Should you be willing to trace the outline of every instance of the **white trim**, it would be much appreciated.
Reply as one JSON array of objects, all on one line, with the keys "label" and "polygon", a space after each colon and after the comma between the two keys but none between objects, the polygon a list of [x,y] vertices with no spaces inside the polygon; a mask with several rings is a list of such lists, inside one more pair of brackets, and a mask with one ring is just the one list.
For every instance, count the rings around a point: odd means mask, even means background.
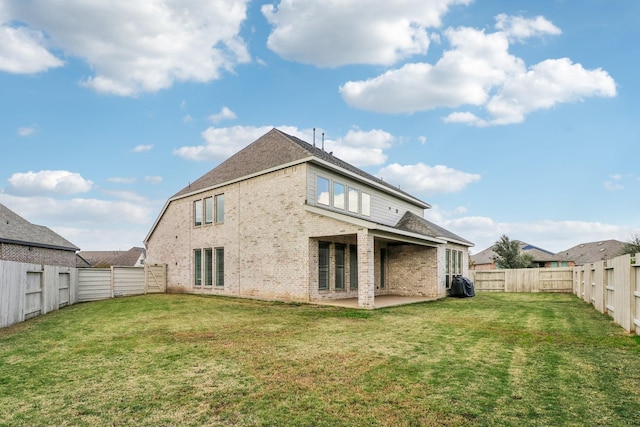
[{"label": "white trim", "polygon": [[363,182],[384,192],[392,194],[397,197],[416,205],[424,209],[428,209],[432,206],[412,196],[394,189],[393,187],[386,186],[355,173],[340,167],[334,164],[314,156],[305,160],[322,165],[326,168],[337,171],[342,174],[350,177],[358,181]]},{"label": "white trim", "polygon": [[[392,227],[376,223],[342,213],[326,209],[321,208],[307,204],[304,206],[306,211],[338,220],[360,227],[368,229],[370,234],[375,236],[392,240],[415,243],[430,246],[435,246],[448,243],[447,241],[417,233],[402,230]],[[312,236],[315,237],[323,237],[321,236]]]}]

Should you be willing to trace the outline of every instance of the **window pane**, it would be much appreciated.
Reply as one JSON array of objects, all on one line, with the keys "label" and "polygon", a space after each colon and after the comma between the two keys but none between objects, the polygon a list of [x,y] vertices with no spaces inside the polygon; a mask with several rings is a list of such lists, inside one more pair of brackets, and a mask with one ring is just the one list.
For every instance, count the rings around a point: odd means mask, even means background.
[{"label": "window pane", "polygon": [[354,290],[358,288],[358,267],[357,250],[357,246],[351,244],[349,252],[351,254],[349,255],[350,259],[350,289]]},{"label": "window pane", "polygon": [[215,202],[216,216],[215,220],[217,224],[218,223],[224,222],[224,194],[215,196]]},{"label": "window pane", "polygon": [[446,250],[445,261],[445,274],[448,275],[449,275],[450,271],[450,258],[451,250],[449,249]]},{"label": "window pane", "polygon": [[216,286],[220,287],[224,287],[224,248],[216,248],[215,252],[216,258]]},{"label": "window pane", "polygon": [[194,252],[194,286],[201,286],[202,282],[202,250],[197,248]]},{"label": "window pane", "polygon": [[333,204],[334,208],[339,209],[345,209],[345,186],[342,184],[334,182],[333,187]]},{"label": "window pane", "polygon": [[356,213],[357,215],[358,211],[359,199],[358,195],[358,190],[351,188],[349,188],[348,193],[348,208],[349,212]]},{"label": "window pane", "polygon": [[316,201],[318,204],[329,205],[329,180],[318,176],[317,178],[317,182]]},{"label": "window pane", "polygon": [[344,290],[345,286],[345,246],[336,244],[335,249],[335,290]]},{"label": "window pane", "polygon": [[213,280],[213,252],[210,248],[204,250],[204,286],[212,286]]},{"label": "window pane", "polygon": [[363,192],[361,195],[361,199],[362,203],[361,213],[366,216],[370,216],[370,195],[366,193]]},{"label": "window pane", "polygon": [[205,223],[206,224],[211,224],[213,221],[213,197],[209,197],[204,199]]},{"label": "window pane", "polygon": [[330,244],[321,242],[319,244],[319,255],[318,259],[319,275],[319,290],[329,290],[329,252]]},{"label": "window pane", "polygon": [[198,200],[193,203],[194,212],[194,226],[198,226],[202,225],[202,216],[203,212],[202,211],[202,200]]},{"label": "window pane", "polygon": [[462,275],[462,251],[459,251],[458,254],[458,274]]}]

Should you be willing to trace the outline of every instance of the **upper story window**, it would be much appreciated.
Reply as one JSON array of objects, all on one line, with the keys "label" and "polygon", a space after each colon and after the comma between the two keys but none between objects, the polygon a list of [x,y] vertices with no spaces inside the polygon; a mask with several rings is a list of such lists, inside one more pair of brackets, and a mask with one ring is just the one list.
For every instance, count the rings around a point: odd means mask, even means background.
[{"label": "upper story window", "polygon": [[193,225],[197,227],[204,225],[202,224],[209,225],[214,223],[220,223],[224,222],[224,194],[220,194],[212,197],[207,197],[203,199],[195,200],[193,203]]},{"label": "upper story window", "polygon": [[369,216],[370,216],[371,213],[370,208],[370,195],[367,193],[362,192],[361,195],[361,211],[362,215]]},{"label": "upper story window", "polygon": [[215,196],[215,221],[216,223],[220,223],[224,222],[224,194],[220,194]]},{"label": "upper story window", "polygon": [[337,181],[316,174],[316,185],[315,204],[329,207],[336,210],[345,211],[351,214],[359,215],[371,217],[371,194],[362,191],[356,187],[349,186]]},{"label": "upper story window", "polygon": [[204,199],[204,212],[205,224],[212,224],[213,222],[213,213],[214,209],[213,208],[214,204],[213,201],[213,197],[209,197]]},{"label": "upper story window", "polygon": [[348,192],[348,211],[352,213],[356,213],[357,214],[359,210],[359,194],[358,190],[353,188],[349,187]]},{"label": "upper story window", "polygon": [[203,201],[201,200],[197,200],[193,202],[194,214],[194,226],[200,226],[202,225],[203,217]]},{"label": "upper story window", "polygon": [[329,205],[329,180],[325,178],[318,176],[317,178],[316,197],[316,201],[318,204]]},{"label": "upper story window", "polygon": [[333,186],[333,208],[344,210],[345,208],[345,186],[342,184],[334,181]]}]

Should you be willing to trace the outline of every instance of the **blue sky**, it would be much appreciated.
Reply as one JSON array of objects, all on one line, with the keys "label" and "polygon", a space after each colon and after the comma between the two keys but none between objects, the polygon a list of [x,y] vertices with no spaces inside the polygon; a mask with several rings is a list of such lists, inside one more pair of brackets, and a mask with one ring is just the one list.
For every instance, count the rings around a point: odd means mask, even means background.
[{"label": "blue sky", "polygon": [[35,224],[46,225],[85,250],[114,250],[140,246],[166,199],[274,126],[311,142],[313,128],[325,133],[326,148],[345,160],[400,187],[432,205],[425,217],[475,243],[474,254],[493,244],[503,234],[555,252],[586,242],[608,239],[627,241],[640,232],[639,112],[640,86],[636,71],[640,50],[640,2],[625,0],[560,0],[538,1],[436,0],[250,1],[150,0],[145,2],[77,0],[0,0],[0,202]]}]

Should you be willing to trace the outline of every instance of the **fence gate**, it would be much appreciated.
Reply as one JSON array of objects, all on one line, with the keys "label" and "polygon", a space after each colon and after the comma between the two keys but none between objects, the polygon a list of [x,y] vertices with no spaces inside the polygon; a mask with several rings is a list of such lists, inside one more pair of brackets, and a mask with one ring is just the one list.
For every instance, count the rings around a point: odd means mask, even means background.
[{"label": "fence gate", "polygon": [[26,275],[25,301],[24,310],[24,320],[40,315],[42,310],[42,272],[27,272]]},{"label": "fence gate", "polygon": [[70,282],[71,282],[69,273],[59,273],[58,278],[58,292],[59,296],[58,301],[58,307],[60,308],[70,304]]},{"label": "fence gate", "polygon": [[166,289],[167,275],[167,264],[145,264],[145,281],[146,293],[165,293]]}]

